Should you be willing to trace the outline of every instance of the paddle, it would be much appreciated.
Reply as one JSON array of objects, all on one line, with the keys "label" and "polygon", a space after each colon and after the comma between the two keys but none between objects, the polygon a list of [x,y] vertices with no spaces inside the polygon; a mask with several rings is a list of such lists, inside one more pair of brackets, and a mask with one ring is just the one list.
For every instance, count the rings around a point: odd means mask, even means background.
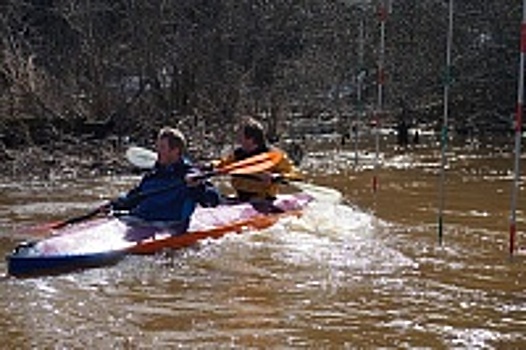
[{"label": "paddle", "polygon": [[[282,156],[280,152],[273,151],[260,154],[228,165],[218,169],[193,176],[194,179],[203,179],[218,175],[235,174],[251,174],[268,170],[274,166],[281,160]],[[56,230],[64,227],[73,224],[87,220],[101,213],[109,210],[115,201],[110,201],[84,214],[61,221],[41,225],[29,231],[43,231]],[[154,166],[157,158],[156,153],[147,149],[133,146],[129,148],[126,153],[126,157],[131,163],[140,168],[146,169]],[[172,189],[181,184],[176,184],[144,193],[139,193],[128,200],[135,201],[139,201],[150,196],[155,195]]]},{"label": "paddle", "polygon": [[140,169],[152,169],[157,161],[157,153],[151,150],[142,147],[134,146],[130,146],[125,153],[126,158],[131,164]]},{"label": "paddle", "polygon": [[[217,175],[229,170],[231,175],[240,175],[259,180],[260,178],[253,174],[268,170],[275,165],[281,160],[281,152],[268,152],[234,163],[229,166],[210,173],[204,173],[208,176]],[[278,175],[271,181],[284,185],[290,185],[314,197],[319,201],[324,202],[339,203],[342,199],[342,194],[338,191],[331,188],[320,186],[305,182],[300,178],[284,178]],[[158,157],[155,152],[145,148],[134,146],[128,149],[126,153],[126,157],[130,163],[138,168],[145,169],[149,169],[153,167]]]},{"label": "paddle", "polygon": [[[268,170],[279,163],[283,156],[281,152],[275,151],[269,151],[235,162],[214,170],[193,176],[198,179],[203,179],[218,175],[237,175],[252,174]],[[136,167],[142,169],[151,169],[155,164],[157,159],[157,155],[155,152],[148,149],[136,146],[131,146],[126,152],[126,157],[128,161]]]},{"label": "paddle", "polygon": [[36,227],[35,230],[45,230],[47,231],[52,230],[56,230],[72,224],[84,221],[93,217],[97,215],[105,210],[105,208],[109,208],[110,202],[96,208],[92,210],[87,213],[77,216],[64,220],[46,224],[42,225]]},{"label": "paddle", "polygon": [[[235,175],[240,175],[259,180],[260,178],[253,174],[263,171],[268,170],[275,165],[281,160],[281,154],[278,152],[268,152],[271,154],[265,153],[232,164],[228,167],[223,168],[222,171],[231,170],[230,174]],[[291,185],[312,196],[319,201],[326,202],[332,202],[336,203],[342,201],[342,195],[339,191],[327,187],[319,186],[305,182],[300,178],[284,178],[278,175],[271,181],[284,185]],[[128,149],[126,153],[126,157],[130,163],[139,168],[144,169],[148,169],[153,167],[157,159],[156,153],[148,149],[134,146]],[[207,173],[208,175],[221,174],[221,169],[215,172]],[[278,153],[277,157],[274,153]]]}]

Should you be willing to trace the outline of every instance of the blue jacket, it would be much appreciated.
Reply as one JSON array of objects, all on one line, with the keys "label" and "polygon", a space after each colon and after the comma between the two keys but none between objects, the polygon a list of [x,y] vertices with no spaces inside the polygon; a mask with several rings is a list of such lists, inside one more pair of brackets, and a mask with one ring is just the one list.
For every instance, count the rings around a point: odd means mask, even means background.
[{"label": "blue jacket", "polygon": [[167,166],[163,166],[156,164],[155,168],[144,176],[138,186],[130,191],[126,196],[117,203],[116,209],[126,209],[132,215],[148,221],[175,221],[188,224],[197,203],[203,206],[216,206],[219,201],[219,194],[215,188],[209,182],[193,187],[186,186],[185,179],[186,175],[196,170],[186,161],[181,160],[180,162]]}]

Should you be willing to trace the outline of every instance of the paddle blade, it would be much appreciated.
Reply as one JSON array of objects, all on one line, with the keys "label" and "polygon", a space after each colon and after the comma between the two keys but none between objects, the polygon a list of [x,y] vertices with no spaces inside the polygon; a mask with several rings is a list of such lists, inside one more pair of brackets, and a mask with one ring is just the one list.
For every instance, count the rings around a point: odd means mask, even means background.
[{"label": "paddle blade", "polygon": [[221,174],[251,174],[266,171],[277,165],[283,157],[282,153],[278,151],[270,151],[268,152],[262,153],[227,165],[221,168],[217,169],[217,172]]},{"label": "paddle blade", "polygon": [[140,169],[152,169],[157,161],[157,153],[148,149],[142,147],[132,146],[127,149],[125,156],[128,161],[136,167]]}]

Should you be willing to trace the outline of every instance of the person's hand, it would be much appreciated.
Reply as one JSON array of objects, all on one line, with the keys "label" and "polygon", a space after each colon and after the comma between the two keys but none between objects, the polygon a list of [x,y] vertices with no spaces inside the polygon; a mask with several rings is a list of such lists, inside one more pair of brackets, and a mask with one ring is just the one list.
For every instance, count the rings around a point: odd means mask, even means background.
[{"label": "person's hand", "polygon": [[190,187],[194,187],[199,186],[203,182],[202,178],[199,177],[199,174],[193,173],[194,174],[189,174],[185,176],[185,181],[186,185]]},{"label": "person's hand", "polygon": [[282,174],[278,173],[264,172],[258,174],[258,178],[263,182],[268,185],[272,184],[270,183],[275,183],[282,182],[284,178]]},{"label": "person's hand", "polygon": [[213,162],[208,163],[202,164],[201,164],[198,169],[202,172],[208,172],[213,171],[215,167]]},{"label": "person's hand", "polygon": [[261,172],[263,173],[259,173],[258,176],[261,181],[267,185],[270,185],[272,182],[273,178],[273,174],[269,172]]},{"label": "person's hand", "polygon": [[285,177],[282,174],[278,173],[273,173],[272,176],[272,180],[270,180],[274,183],[281,183],[285,181]]},{"label": "person's hand", "polygon": [[111,202],[107,202],[99,207],[99,212],[106,215],[111,213],[113,209],[113,203]]}]

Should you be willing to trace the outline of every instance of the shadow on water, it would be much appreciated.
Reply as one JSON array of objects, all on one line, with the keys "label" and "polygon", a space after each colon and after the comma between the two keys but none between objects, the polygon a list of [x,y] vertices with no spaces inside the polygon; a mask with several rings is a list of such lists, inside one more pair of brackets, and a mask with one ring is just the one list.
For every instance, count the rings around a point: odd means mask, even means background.
[{"label": "shadow on water", "polygon": [[[286,218],[262,232],[247,231],[240,235],[228,235],[221,239],[206,241],[193,248],[151,256],[130,256],[116,266],[57,276],[23,280],[3,279],[0,294],[2,341],[10,348],[39,347],[96,347],[100,348],[171,347],[346,347],[519,348],[525,345],[526,300],[525,257],[518,256],[510,262],[507,252],[507,231],[511,182],[511,152],[503,148],[479,148],[451,147],[448,158],[444,245],[437,244],[438,153],[433,145],[423,145],[408,152],[389,150],[381,154],[378,175],[380,186],[375,195],[371,190],[374,155],[362,151],[358,168],[353,166],[354,154],[350,149],[309,151],[302,165],[309,174],[309,181],[326,187],[309,187],[321,197],[299,218]],[[135,177],[112,177],[50,184],[2,184],[5,195],[0,201],[1,250],[5,255],[21,238],[18,234],[21,228],[78,214],[123,191],[136,181]],[[520,203],[519,226],[524,226],[524,203]],[[520,232],[520,244],[524,245],[524,234]]]}]

